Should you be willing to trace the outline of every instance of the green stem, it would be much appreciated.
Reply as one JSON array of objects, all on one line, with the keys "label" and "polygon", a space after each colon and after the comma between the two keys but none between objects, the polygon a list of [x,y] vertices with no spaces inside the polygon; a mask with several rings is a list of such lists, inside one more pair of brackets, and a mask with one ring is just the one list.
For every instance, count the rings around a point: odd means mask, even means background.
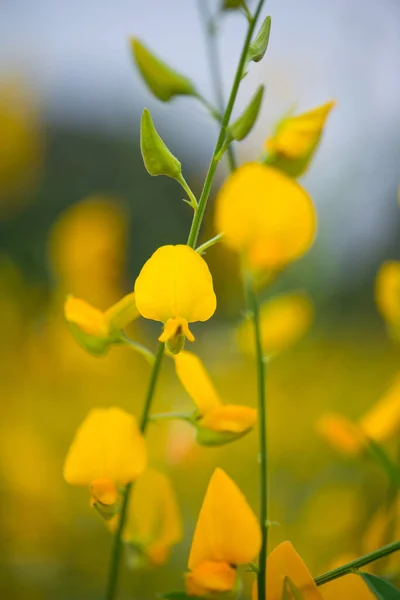
[{"label": "green stem", "polygon": [[215,236],[209,240],[205,242],[196,248],[196,252],[201,255],[209,248],[211,247],[223,239],[224,235],[225,234],[221,233]]},{"label": "green stem", "polygon": [[250,313],[253,324],[256,352],[258,399],[259,444],[260,488],[260,525],[262,536],[262,543],[259,558],[257,578],[258,592],[258,600],[265,600],[266,596],[266,566],[268,534],[268,483],[267,476],[268,466],[267,443],[267,417],[266,394],[266,366],[263,355],[261,336],[261,330],[259,304],[256,292],[255,292],[252,279],[248,273],[244,273],[245,292],[246,300],[248,304],[247,309]]},{"label": "green stem", "polygon": [[133,350],[139,353],[148,361],[150,365],[154,364],[155,357],[153,353],[147,348],[141,344],[132,340],[123,334],[122,340],[124,344],[128,346]]},{"label": "green stem", "polygon": [[257,21],[265,0],[259,0],[256,10],[249,24],[247,33],[236,72],[228,103],[221,121],[221,129],[214,151],[206,177],[199,201],[198,208],[194,215],[187,243],[190,247],[195,248],[204,214],[210,193],[212,184],[218,164],[217,156],[224,143],[227,129],[232,113],[241,81],[246,60],[248,50]]},{"label": "green stem", "polygon": [[[225,103],[222,82],[223,82],[219,51],[217,41],[217,25],[209,10],[208,0],[198,0],[198,4],[199,12],[203,22],[206,36],[206,45],[207,55],[212,83],[215,93],[219,115],[218,121],[221,122],[221,116],[223,112]],[[233,171],[236,167],[236,160],[232,146],[227,147],[227,157],[230,170]]]},{"label": "green stem", "polygon": [[178,180],[182,187],[186,192],[190,200],[190,202],[189,202],[195,212],[197,210],[198,204],[197,199],[192,191],[190,187],[187,183],[181,172],[179,179]]},{"label": "green stem", "polygon": [[[126,520],[130,495],[132,488],[132,481],[126,485],[122,494],[122,499],[121,510],[119,518],[118,525],[114,538],[109,571],[109,576],[106,591],[105,600],[114,600],[117,588],[120,562],[122,547],[122,536]],[[164,344],[160,342],[153,366],[140,423],[140,430],[143,435],[145,433],[149,420],[149,415],[156,386],[164,353]]]},{"label": "green stem", "polygon": [[340,567],[317,577],[314,580],[317,586],[323,585],[333,580],[343,576],[372,562],[373,562],[390,554],[400,550],[400,540],[398,540],[380,548],[380,549],[374,551],[356,559]]}]

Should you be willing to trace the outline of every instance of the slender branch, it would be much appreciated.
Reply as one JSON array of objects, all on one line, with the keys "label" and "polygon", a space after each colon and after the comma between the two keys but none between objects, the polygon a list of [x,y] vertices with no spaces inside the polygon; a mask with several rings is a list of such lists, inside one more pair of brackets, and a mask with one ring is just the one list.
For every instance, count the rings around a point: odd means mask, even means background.
[{"label": "slender branch", "polygon": [[380,548],[380,549],[374,551],[356,559],[342,566],[316,577],[314,580],[317,586],[323,585],[333,580],[343,576],[388,555],[400,550],[400,540],[398,540]]},{"label": "slender branch", "polygon": [[244,273],[245,296],[248,304],[247,309],[250,313],[253,324],[256,354],[258,397],[259,446],[260,486],[259,492],[260,496],[260,513],[259,517],[262,536],[262,543],[259,556],[257,579],[257,586],[258,600],[265,600],[266,596],[266,568],[268,533],[268,481],[267,477],[268,465],[267,442],[267,417],[266,394],[266,366],[263,355],[261,336],[261,329],[259,305],[257,295],[254,289],[252,278],[248,273]]},{"label": "slender branch", "polygon": [[187,183],[183,175],[181,173],[179,180],[178,180],[181,185],[186,192],[190,200],[189,204],[192,206],[193,210],[197,211],[198,204],[196,196],[195,196],[190,187]]},{"label": "slender branch", "polygon": [[[222,71],[221,67],[220,56],[217,40],[217,36],[218,26],[211,14],[209,8],[208,0],[198,0],[198,8],[204,27],[206,42],[207,57],[209,65],[209,69],[219,114],[219,121],[221,121],[221,116],[223,112],[225,103],[224,99]],[[229,167],[232,172],[236,167],[236,161],[233,148],[230,144],[227,150],[227,155]]]},{"label": "slender branch", "polygon": [[223,239],[224,235],[223,233],[220,233],[208,240],[196,248],[196,252],[201,255],[209,248],[216,244]]},{"label": "slender branch", "polygon": [[[108,581],[105,596],[106,600],[114,600],[117,588],[120,562],[122,547],[122,536],[126,520],[130,495],[132,488],[132,482],[126,485],[122,494],[122,499],[121,510],[119,518],[117,530],[115,532],[110,564]],[[145,433],[149,420],[149,415],[164,352],[164,344],[160,342],[153,366],[140,423],[140,430],[143,435]]]},{"label": "slender branch", "polygon": [[252,19],[249,23],[248,30],[239,61],[230,95],[221,123],[221,128],[204,184],[199,201],[198,208],[193,219],[187,243],[193,249],[196,245],[198,236],[204,214],[207,204],[218,163],[217,156],[224,143],[227,129],[230,120],[242,77],[246,59],[247,53],[257,21],[265,0],[259,0],[256,10]]},{"label": "slender branch", "polygon": [[128,346],[135,351],[139,353],[148,361],[150,365],[154,364],[155,357],[153,353],[149,349],[143,345],[131,339],[124,334],[123,335],[123,343]]}]

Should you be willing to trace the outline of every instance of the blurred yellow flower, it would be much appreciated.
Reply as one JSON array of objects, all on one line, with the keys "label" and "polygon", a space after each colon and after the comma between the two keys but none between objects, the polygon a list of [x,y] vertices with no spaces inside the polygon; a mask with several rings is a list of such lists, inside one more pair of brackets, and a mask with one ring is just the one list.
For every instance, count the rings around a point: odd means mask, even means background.
[{"label": "blurred yellow flower", "polygon": [[[312,576],[303,561],[289,541],[285,541],[277,546],[269,555],[267,559],[267,581],[266,600],[278,600],[300,597],[304,600],[323,600],[323,596],[314,581]],[[257,585],[254,583],[252,596],[253,600],[257,600]],[[297,597],[294,592],[298,592]]]},{"label": "blurred yellow flower", "polygon": [[268,163],[282,170],[291,176],[298,177],[306,171],[315,152],[319,144],[327,118],[335,103],[333,100],[314,109],[295,116],[286,116],[278,123],[273,136],[266,140],[265,147],[269,154],[268,159]]},{"label": "blurred yellow flower", "polygon": [[146,469],[147,459],[147,452],[145,442],[138,428],[134,417],[116,406],[108,409],[92,409],[86,418],[78,429],[67,455],[64,466],[64,477],[67,482],[73,485],[90,487],[92,505],[107,506],[114,505],[117,501],[118,495],[117,486],[126,484],[136,479]]},{"label": "blurred yellow flower", "polygon": [[208,320],[214,313],[216,308],[216,301],[211,274],[204,259],[190,247],[185,245],[167,245],[157,249],[143,267],[135,283],[136,304],[139,312],[143,317],[164,323],[164,330],[158,340],[165,343],[171,353],[176,354],[182,350],[186,337],[190,342],[195,339],[189,328],[189,323]]},{"label": "blurred yellow flower", "polygon": [[316,229],[316,216],[311,199],[303,188],[293,180],[274,168],[256,163],[247,163],[238,168],[224,183],[217,197],[215,222],[216,230],[225,233],[222,242],[232,250],[244,255],[245,266],[256,272],[262,271],[275,272],[281,269],[287,264],[300,258],[312,246]]},{"label": "blurred yellow flower", "polygon": [[138,478],[132,491],[129,503],[127,521],[124,529],[123,540],[132,548],[131,561],[134,567],[148,564],[159,565],[167,561],[172,546],[180,542],[183,536],[183,525],[176,496],[169,478],[164,474],[153,469],[148,469]]},{"label": "blurred yellow flower", "polygon": [[375,298],[378,310],[387,323],[390,334],[396,339],[400,339],[400,262],[396,261],[386,261],[380,268],[377,275],[375,285]]},{"label": "blurred yellow flower", "polygon": [[324,415],[317,421],[317,432],[335,448],[345,454],[355,456],[362,454],[369,439],[379,444],[386,442],[394,437],[400,431],[400,374],[383,397],[355,424],[344,416],[333,414]]},{"label": "blurred yellow flower", "polygon": [[[313,304],[307,295],[300,293],[291,293],[277,296],[263,303],[260,309],[262,346],[264,355],[268,356],[281,352],[294,344],[302,338],[310,327],[313,316]],[[239,345],[244,352],[253,355],[255,351],[255,347],[253,327],[249,320],[245,320],[238,329],[238,339]]]},{"label": "blurred yellow flower", "polygon": [[230,592],[238,585],[236,566],[252,561],[259,552],[261,544],[261,535],[258,521],[242,493],[230,477],[222,469],[218,468],[214,471],[208,486],[198,519],[192,543],[188,564],[190,572],[186,574],[186,590],[189,595],[202,596],[217,592]]},{"label": "blurred yellow flower", "polygon": [[177,374],[185,389],[197,406],[194,423],[197,430],[197,442],[204,445],[220,445],[238,439],[250,431],[256,423],[257,417],[257,411],[247,406],[231,405],[223,405],[211,380],[199,357],[190,352],[183,351],[175,357],[175,365]]},{"label": "blurred yellow flower", "polygon": [[134,293],[130,293],[104,312],[92,306],[84,300],[72,296],[68,296],[65,303],[64,308],[65,317],[75,338],[82,347],[89,352],[96,355],[102,355],[106,353],[112,344],[117,344],[123,342],[122,330],[131,322],[139,316],[136,306]]}]

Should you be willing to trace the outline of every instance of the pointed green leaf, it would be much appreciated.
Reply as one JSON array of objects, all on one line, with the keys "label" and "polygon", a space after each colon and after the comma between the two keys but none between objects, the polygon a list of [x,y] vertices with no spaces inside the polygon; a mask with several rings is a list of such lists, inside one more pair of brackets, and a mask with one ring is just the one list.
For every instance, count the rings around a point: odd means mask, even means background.
[{"label": "pointed green leaf", "polygon": [[287,575],[284,580],[283,593],[282,600],[304,600],[304,597],[302,593],[298,588]]},{"label": "pointed green leaf", "polygon": [[156,97],[165,102],[178,95],[190,95],[195,96],[196,92],[192,83],[189,79],[172,69],[163,61],[152,53],[137,39],[131,39],[131,47],[136,64],[143,78],[150,89]]},{"label": "pointed green leaf", "polygon": [[259,62],[264,56],[266,52],[268,46],[270,34],[271,24],[271,17],[267,16],[264,21],[256,37],[250,45],[247,56],[247,62]]},{"label": "pointed green leaf", "polygon": [[165,175],[175,179],[179,179],[181,175],[181,164],[177,158],[171,153],[159,135],[152,120],[149,110],[145,108],[142,114],[141,125],[141,135],[140,140],[142,157],[146,168],[150,175],[156,176],[161,175]]},{"label": "pointed green leaf", "polygon": [[362,578],[378,600],[400,600],[400,591],[385,579],[369,573],[359,571],[358,573]]},{"label": "pointed green leaf", "polygon": [[264,86],[260,84],[243,113],[229,128],[232,138],[238,141],[242,140],[249,134],[255,123],[258,117],[264,93]]}]

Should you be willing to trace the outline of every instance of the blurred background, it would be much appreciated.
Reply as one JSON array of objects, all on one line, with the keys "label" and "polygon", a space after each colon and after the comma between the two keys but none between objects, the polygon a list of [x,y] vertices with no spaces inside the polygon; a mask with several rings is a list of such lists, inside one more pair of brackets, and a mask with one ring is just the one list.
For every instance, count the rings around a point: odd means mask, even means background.
[{"label": "blurred background", "polygon": [[[214,99],[198,3],[208,0],[92,0],[57,3],[50,0],[3,0],[0,5],[0,434],[0,588],[2,597],[21,600],[99,598],[104,585],[110,544],[109,531],[89,506],[87,491],[68,487],[61,477],[64,458],[76,428],[91,407],[118,405],[139,415],[148,378],[148,365],[128,349],[113,349],[105,359],[90,357],[74,343],[62,316],[65,295],[70,292],[104,309],[130,290],[143,263],[160,244],[186,242],[192,214],[176,181],[150,177],[143,167],[139,145],[139,120],[144,105],[148,107],[162,137],[181,162],[189,184],[199,194],[217,135],[216,126],[197,101],[185,97],[164,105],[153,98],[141,81],[131,59],[128,38],[135,34],[178,70],[190,76],[207,98]],[[341,555],[362,551],[364,531],[386,494],[385,479],[372,464],[343,460],[316,435],[315,422],[324,412],[336,410],[356,419],[382,396],[398,370],[398,350],[388,339],[374,305],[373,286],[377,269],[384,259],[399,259],[400,214],[396,203],[400,158],[400,79],[398,75],[400,5],[396,0],[270,1],[267,7],[273,22],[269,49],[263,62],[253,66],[243,82],[236,111],[240,112],[260,82],[266,85],[266,100],[255,130],[236,150],[241,161],[256,159],[276,120],[294,106],[301,112],[335,98],[336,103],[314,163],[302,182],[314,199],[319,217],[319,234],[313,251],[283,274],[267,293],[303,289],[315,303],[315,321],[307,337],[272,363],[268,382],[271,480],[271,519],[281,525],[272,529],[271,546],[289,537],[317,575]],[[172,553],[171,562],[155,572],[150,568],[124,574],[123,598],[154,598],[156,593],[180,588],[196,517],[210,476],[216,464],[225,468],[257,508],[257,434],[220,449],[197,448],[188,425],[153,425],[149,435],[152,464],[171,475],[184,517],[185,539]],[[239,353],[234,334],[244,306],[235,260],[216,246],[207,255],[220,305],[213,321],[196,328],[196,351],[202,356],[225,402],[256,404],[254,362]],[[245,31],[244,17],[232,11],[218,21],[225,93],[229,91]],[[157,411],[185,408],[192,405],[166,360],[156,400]],[[154,348],[158,329],[137,321],[130,335]],[[202,234],[203,241],[212,235],[212,199]],[[219,0],[207,1],[212,15],[220,8]],[[227,172],[222,164],[214,192]]]}]

